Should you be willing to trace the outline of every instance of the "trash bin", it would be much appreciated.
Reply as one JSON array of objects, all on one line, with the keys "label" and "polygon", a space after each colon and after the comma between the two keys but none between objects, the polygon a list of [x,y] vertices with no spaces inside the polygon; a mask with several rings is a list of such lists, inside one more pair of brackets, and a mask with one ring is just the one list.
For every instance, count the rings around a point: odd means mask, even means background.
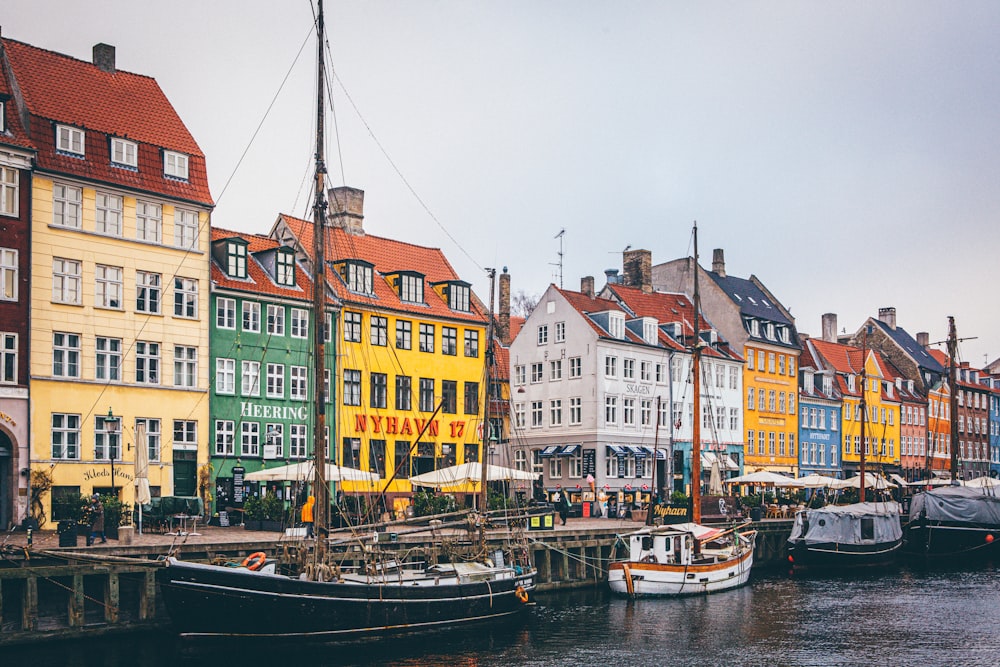
[{"label": "trash bin", "polygon": [[752,521],[757,522],[761,521],[763,516],[762,512],[762,508],[758,506],[759,507],[752,507],[750,510],[750,517]]},{"label": "trash bin", "polygon": [[591,515],[592,507],[592,503],[586,501],[582,503],[582,518],[589,518]]},{"label": "trash bin", "polygon": [[76,521],[60,521],[57,526],[58,540],[59,547],[76,547],[78,544],[78,527]]}]

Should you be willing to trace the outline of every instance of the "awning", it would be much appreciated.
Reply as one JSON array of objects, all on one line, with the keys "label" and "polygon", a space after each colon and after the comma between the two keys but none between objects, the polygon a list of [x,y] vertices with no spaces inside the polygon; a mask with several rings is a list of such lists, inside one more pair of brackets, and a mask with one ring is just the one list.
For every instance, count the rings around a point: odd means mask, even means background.
[{"label": "awning", "polygon": [[651,455],[655,452],[657,460],[666,460],[667,456],[666,450],[662,448],[655,448],[652,446],[647,445],[642,447]]},{"label": "awning", "polygon": [[648,452],[641,446],[635,445],[624,445],[627,452],[631,454],[637,458],[645,458],[651,454]]},{"label": "awning", "polygon": [[557,456],[567,456],[574,455],[579,448],[580,448],[580,444],[571,444],[563,447],[561,451],[558,452]]},{"label": "awning", "polygon": [[616,445],[612,444],[608,444],[607,447],[615,456],[622,457],[626,456],[627,454],[623,447]]},{"label": "awning", "polygon": [[541,451],[539,455],[541,458],[545,458],[555,456],[562,446],[560,445],[554,445],[552,446],[547,446]]},{"label": "awning", "polygon": [[709,469],[718,457],[720,471],[738,471],[739,467],[733,459],[728,454],[718,454],[714,452],[702,452],[701,459],[703,469]]}]

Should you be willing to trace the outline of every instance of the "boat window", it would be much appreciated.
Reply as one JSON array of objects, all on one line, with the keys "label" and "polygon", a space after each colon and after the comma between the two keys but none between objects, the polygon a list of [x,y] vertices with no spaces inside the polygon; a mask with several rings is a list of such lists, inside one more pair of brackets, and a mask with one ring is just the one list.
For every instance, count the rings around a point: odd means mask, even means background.
[{"label": "boat window", "polygon": [[827,525],[825,519],[821,519],[818,521],[818,525],[823,526]]},{"label": "boat window", "polygon": [[870,517],[861,519],[861,538],[864,540],[874,540],[874,519]]},{"label": "boat window", "polygon": [[642,539],[642,550],[648,550],[652,549],[653,545],[653,541],[651,536],[644,536]]}]

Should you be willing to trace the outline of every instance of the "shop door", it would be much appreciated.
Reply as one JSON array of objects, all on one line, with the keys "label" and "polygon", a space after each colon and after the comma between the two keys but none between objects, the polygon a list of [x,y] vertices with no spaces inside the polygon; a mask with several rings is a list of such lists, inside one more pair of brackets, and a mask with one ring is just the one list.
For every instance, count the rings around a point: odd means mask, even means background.
[{"label": "shop door", "polygon": [[14,494],[16,487],[16,478],[14,472],[13,453],[15,449],[11,440],[5,432],[0,431],[0,529],[7,530],[12,520],[13,506],[12,506]]},{"label": "shop door", "polygon": [[174,496],[197,496],[197,471],[196,452],[192,451],[175,450],[173,459],[174,469]]}]

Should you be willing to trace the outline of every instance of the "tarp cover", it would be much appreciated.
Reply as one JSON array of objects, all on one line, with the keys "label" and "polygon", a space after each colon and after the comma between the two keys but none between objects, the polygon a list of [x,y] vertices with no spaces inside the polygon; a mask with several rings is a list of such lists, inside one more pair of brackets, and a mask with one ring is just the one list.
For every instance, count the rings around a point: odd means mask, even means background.
[{"label": "tarp cover", "polygon": [[938,521],[983,524],[1000,526],[1000,500],[992,489],[982,489],[955,486],[939,488],[915,494],[911,503],[910,514],[911,520],[925,517],[930,521]]},{"label": "tarp cover", "polygon": [[[841,506],[831,506],[799,512],[796,516],[790,539],[794,540],[803,537],[802,532],[807,520],[808,530],[804,537],[807,543],[826,543],[830,542],[860,544],[868,543],[873,544],[899,540],[902,536],[899,505],[894,502],[867,502]],[[861,518],[872,518],[874,530],[873,539],[862,539],[861,530]]]}]

